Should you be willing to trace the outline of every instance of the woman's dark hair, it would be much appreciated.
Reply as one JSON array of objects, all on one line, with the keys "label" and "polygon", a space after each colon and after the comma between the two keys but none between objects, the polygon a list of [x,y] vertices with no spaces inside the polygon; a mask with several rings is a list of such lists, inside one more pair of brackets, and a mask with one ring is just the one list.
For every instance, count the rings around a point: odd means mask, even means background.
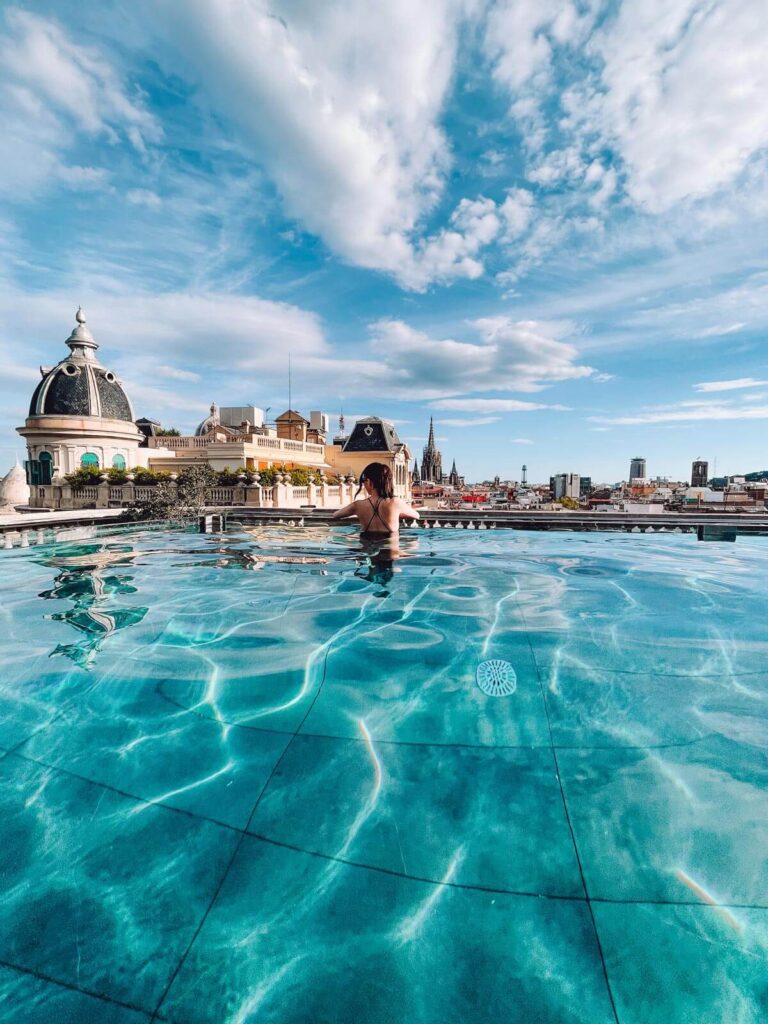
[{"label": "woman's dark hair", "polygon": [[382,499],[394,498],[394,487],[392,473],[389,466],[382,463],[374,462],[365,467],[360,476],[358,493],[367,479],[370,482]]}]

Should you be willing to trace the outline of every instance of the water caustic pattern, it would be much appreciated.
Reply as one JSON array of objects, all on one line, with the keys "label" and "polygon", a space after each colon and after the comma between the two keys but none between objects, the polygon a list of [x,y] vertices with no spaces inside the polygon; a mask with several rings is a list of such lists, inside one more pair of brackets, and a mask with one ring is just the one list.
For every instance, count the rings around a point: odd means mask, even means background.
[{"label": "water caustic pattern", "polygon": [[432,531],[402,537],[398,559],[363,548],[352,530],[268,528],[212,536],[142,530],[5,553],[0,564],[3,669],[0,689],[0,1023],[169,1021],[178,1024],[348,1024],[542,1021],[548,1024],[754,1024],[768,1020],[768,639],[768,541],[740,539],[736,545],[698,544],[692,537]]}]

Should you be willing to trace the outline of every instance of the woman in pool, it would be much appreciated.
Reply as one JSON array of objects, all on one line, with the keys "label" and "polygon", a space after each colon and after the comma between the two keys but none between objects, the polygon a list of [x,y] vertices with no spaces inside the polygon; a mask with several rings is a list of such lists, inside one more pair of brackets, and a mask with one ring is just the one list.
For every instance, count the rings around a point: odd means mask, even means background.
[{"label": "woman in pool", "polygon": [[365,490],[365,498],[355,500],[351,503],[333,514],[334,519],[357,517],[361,526],[361,536],[365,538],[383,538],[390,537],[396,540],[398,536],[400,518],[419,520],[419,512],[394,495],[394,488],[392,474],[388,465],[375,462],[368,465],[361,474],[358,492]]}]

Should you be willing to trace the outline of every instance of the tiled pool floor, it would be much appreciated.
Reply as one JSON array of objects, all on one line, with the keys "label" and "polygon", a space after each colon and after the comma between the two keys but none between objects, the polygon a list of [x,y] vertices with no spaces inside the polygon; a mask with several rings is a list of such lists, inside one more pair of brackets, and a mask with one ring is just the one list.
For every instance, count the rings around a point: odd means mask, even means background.
[{"label": "tiled pool floor", "polygon": [[[4,669],[0,692],[0,1022],[303,1022],[573,1022],[637,1024],[757,1024],[768,1019],[768,660],[768,544],[758,539],[716,546],[677,536],[426,532],[403,540],[404,557],[389,568],[363,562],[353,533],[269,529],[219,537],[142,531],[83,544],[8,552],[0,564]],[[487,697],[474,682],[477,665],[494,657],[513,664],[518,685],[510,697]],[[252,552],[328,557],[327,563],[251,562]]]}]

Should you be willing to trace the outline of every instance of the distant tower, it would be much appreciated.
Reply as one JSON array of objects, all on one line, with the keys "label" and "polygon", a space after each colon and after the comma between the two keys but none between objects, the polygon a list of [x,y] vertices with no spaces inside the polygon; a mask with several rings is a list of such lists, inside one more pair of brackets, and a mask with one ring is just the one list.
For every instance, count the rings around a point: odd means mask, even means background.
[{"label": "distant tower", "polygon": [[435,443],[433,423],[433,419],[430,417],[430,427],[427,445],[423,448],[423,455],[421,467],[421,478],[423,483],[442,483],[442,465],[441,454],[437,449]]},{"label": "distant tower", "polygon": [[412,476],[412,485],[417,486],[421,484],[421,478],[419,470],[418,459],[414,459],[414,464]]},{"label": "distant tower", "polygon": [[703,460],[695,460],[692,464],[691,487],[706,487],[708,479],[708,462]]},{"label": "distant tower", "polygon": [[345,422],[343,412],[340,412],[339,418],[338,429],[339,436],[343,437],[347,435],[345,435]]},{"label": "distant tower", "polygon": [[646,462],[645,458],[639,457],[634,457],[631,461],[629,477],[630,484],[634,479],[642,480],[646,480]]},{"label": "distant tower", "polygon": [[455,461],[455,458],[453,461],[451,470],[448,479],[449,484],[454,488],[458,488],[460,483]]},{"label": "distant tower", "polygon": [[521,485],[526,487],[527,483],[527,465],[524,464],[522,467],[522,474]]}]

